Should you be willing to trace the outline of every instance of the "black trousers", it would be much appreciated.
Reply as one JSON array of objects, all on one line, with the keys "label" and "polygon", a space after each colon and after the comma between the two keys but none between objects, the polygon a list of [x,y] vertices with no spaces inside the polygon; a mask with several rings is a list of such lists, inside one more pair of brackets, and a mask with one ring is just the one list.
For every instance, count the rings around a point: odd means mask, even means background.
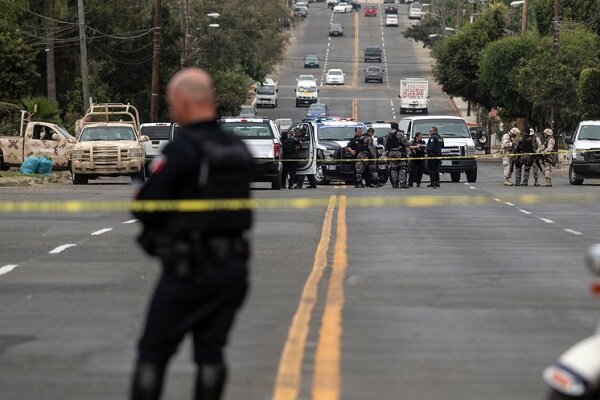
[{"label": "black trousers", "polygon": [[307,177],[309,184],[310,187],[315,187],[317,186],[317,182],[315,176],[313,175],[302,175],[297,177],[297,187],[301,189],[304,183],[305,176]]},{"label": "black trousers", "polygon": [[411,185],[415,183],[420,185],[421,183],[424,170],[424,160],[412,160],[410,166],[409,185]]},{"label": "black trousers", "polygon": [[151,301],[143,334],[138,345],[138,363],[150,363],[165,367],[187,333],[193,334],[194,360],[198,365],[207,364],[224,364],[223,350],[226,345],[229,332],[234,321],[236,313],[242,304],[248,288],[247,275],[247,257],[232,256],[226,262],[217,264],[207,260],[202,267],[202,281],[198,282],[187,278],[181,278],[168,271],[164,271],[158,282]]},{"label": "black trousers", "polygon": [[440,164],[440,160],[428,160],[428,164],[430,175],[431,184],[435,186],[440,186],[439,168]]},{"label": "black trousers", "polygon": [[282,187],[285,187],[286,182],[286,178],[287,178],[289,174],[289,181],[288,186],[291,187],[296,181],[296,173],[297,167],[296,162],[292,162],[286,161],[284,160],[282,169],[282,173],[281,177],[282,181]]}]

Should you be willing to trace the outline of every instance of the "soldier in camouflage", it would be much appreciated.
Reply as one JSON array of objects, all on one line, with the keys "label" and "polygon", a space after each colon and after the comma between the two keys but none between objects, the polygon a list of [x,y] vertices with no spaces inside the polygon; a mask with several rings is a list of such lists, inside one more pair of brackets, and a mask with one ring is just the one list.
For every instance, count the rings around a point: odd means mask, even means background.
[{"label": "soldier in camouflage", "polygon": [[504,186],[513,186],[513,183],[511,181],[511,177],[513,169],[513,158],[510,156],[515,146],[515,138],[520,134],[520,130],[514,126],[508,133],[506,133],[502,136],[501,147],[501,152],[503,155],[503,164]]},{"label": "soldier in camouflage", "polygon": [[398,130],[399,126],[395,121],[391,125],[391,129],[386,138],[385,147],[386,151],[386,155],[391,161],[389,162],[390,168],[390,178],[393,187],[405,189],[410,188],[407,184],[408,162],[407,158],[409,153],[410,143],[407,139],[403,131]]},{"label": "soldier in camouflage", "polygon": [[374,134],[374,128],[368,128],[367,133],[363,138],[365,151],[357,155],[360,160],[361,158],[366,160],[363,165],[367,167],[370,175],[370,179],[367,179],[367,186],[377,188],[383,186],[379,181],[376,158],[377,160],[377,150],[373,136]]},{"label": "soldier in camouflage", "polygon": [[551,176],[551,167],[556,164],[555,144],[555,140],[553,136],[553,131],[550,129],[544,129],[545,143],[536,151],[544,156],[543,161],[543,171],[545,179],[545,183],[540,186],[544,187],[552,187]]}]

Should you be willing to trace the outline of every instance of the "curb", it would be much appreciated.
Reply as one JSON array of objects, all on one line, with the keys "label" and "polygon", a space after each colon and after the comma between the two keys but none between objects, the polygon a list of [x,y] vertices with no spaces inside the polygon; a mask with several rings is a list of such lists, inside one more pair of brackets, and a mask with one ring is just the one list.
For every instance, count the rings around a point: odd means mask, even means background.
[{"label": "curb", "polygon": [[450,96],[449,98],[452,105],[452,106],[459,117],[463,118],[464,120],[464,115],[462,111],[463,110],[460,110],[456,104],[456,103],[453,96]]}]

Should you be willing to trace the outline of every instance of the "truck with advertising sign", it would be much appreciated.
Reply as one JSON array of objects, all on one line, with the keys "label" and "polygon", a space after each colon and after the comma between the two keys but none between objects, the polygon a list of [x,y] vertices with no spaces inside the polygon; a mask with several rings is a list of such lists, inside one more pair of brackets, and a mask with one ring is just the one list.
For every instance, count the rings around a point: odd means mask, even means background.
[{"label": "truck with advertising sign", "polygon": [[429,96],[428,91],[428,80],[419,78],[405,78],[400,81],[400,92],[399,96],[400,100],[400,113],[404,114],[410,111],[415,112],[419,112],[426,114],[428,111]]}]

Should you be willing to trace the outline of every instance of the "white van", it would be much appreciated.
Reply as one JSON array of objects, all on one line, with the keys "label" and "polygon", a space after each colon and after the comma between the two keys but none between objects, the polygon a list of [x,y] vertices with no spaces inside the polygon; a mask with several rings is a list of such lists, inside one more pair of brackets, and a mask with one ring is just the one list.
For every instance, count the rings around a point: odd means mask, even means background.
[{"label": "white van", "polygon": [[278,103],[278,82],[272,79],[268,78],[261,84],[257,83],[255,91],[256,95],[256,102],[255,104],[257,108],[268,106],[273,108],[277,107]]},{"label": "white van", "polygon": [[297,86],[295,90],[296,96],[296,107],[305,106],[310,106],[310,105],[318,102],[318,94],[319,90],[315,81],[302,80],[297,82]]},{"label": "white van", "polygon": [[565,137],[565,143],[570,144],[570,150],[569,157],[570,161],[569,178],[570,184],[575,185],[581,185],[586,178],[595,179],[600,178],[600,120],[595,121],[590,120],[580,122],[573,137]]}]

